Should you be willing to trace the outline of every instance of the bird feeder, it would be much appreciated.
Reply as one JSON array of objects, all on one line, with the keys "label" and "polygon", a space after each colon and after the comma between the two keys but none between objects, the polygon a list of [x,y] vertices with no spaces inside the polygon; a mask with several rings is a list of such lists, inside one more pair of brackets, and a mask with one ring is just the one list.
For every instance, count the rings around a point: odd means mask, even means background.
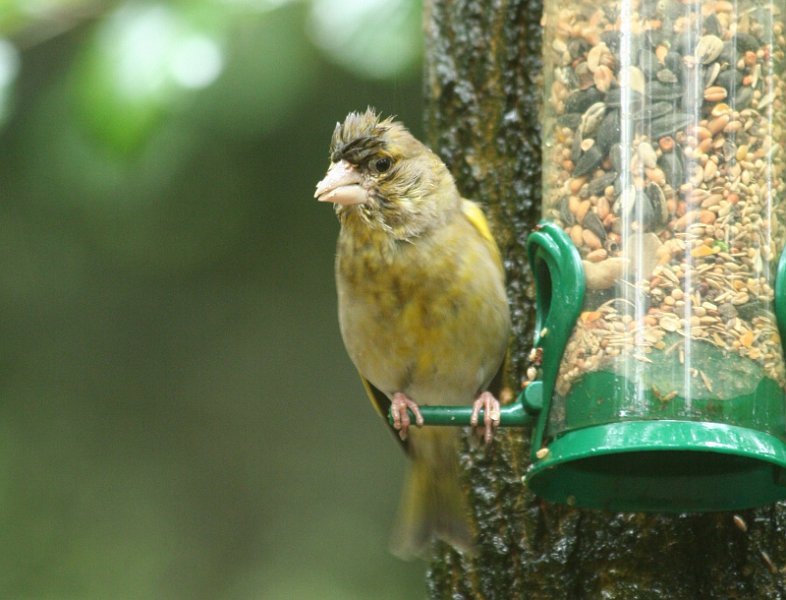
[{"label": "bird feeder", "polygon": [[[527,241],[537,291],[536,372],[517,402],[503,409],[501,425],[520,425],[533,418],[532,463],[525,480],[534,492],[549,500],[585,507],[627,511],[712,511],[753,507],[786,498],[786,370],[782,340],[786,338],[786,216],[784,79],[786,43],[781,3],[764,0],[592,0],[546,1],[544,17],[543,222]],[[466,415],[425,407],[426,422],[463,423]]]},{"label": "bird feeder", "polygon": [[786,498],[786,371],[781,340],[786,318],[784,243],[786,237],[784,97],[784,41],[781,4],[772,2],[622,0],[609,2],[546,2],[544,37],[544,227],[529,238],[529,253],[537,284],[538,328],[536,344],[543,348],[542,384],[531,393],[542,405],[535,430],[535,460],[526,480],[534,491],[547,498],[586,507],[644,511],[702,511],[746,508]]}]

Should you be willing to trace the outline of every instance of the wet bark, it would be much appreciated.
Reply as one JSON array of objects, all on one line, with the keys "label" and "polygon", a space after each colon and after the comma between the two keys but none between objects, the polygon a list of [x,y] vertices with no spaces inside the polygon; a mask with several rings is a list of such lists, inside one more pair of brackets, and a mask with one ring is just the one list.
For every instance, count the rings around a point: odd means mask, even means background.
[{"label": "wet bark", "polygon": [[[462,458],[466,469],[466,485],[477,525],[478,547],[475,556],[462,557],[443,544],[436,544],[428,575],[428,588],[431,598],[456,600],[464,598],[570,600],[607,598],[615,600],[786,599],[786,504],[733,513],[667,515],[621,514],[578,510],[539,501],[520,481],[527,467],[530,430],[500,432],[494,445],[486,450],[467,440]],[[431,145],[450,167],[463,194],[485,204],[506,260],[509,296],[515,323],[507,385],[517,390],[526,370],[534,320],[532,283],[526,260],[524,241],[540,215],[539,83],[541,63],[541,0],[427,0],[425,8],[427,128]]]}]

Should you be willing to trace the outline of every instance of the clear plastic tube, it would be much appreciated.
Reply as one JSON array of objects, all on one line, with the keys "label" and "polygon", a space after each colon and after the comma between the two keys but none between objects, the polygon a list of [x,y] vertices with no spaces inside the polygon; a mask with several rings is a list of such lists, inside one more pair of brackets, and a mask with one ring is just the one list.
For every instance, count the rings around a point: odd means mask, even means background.
[{"label": "clear plastic tube", "polygon": [[784,6],[782,1],[602,0],[546,1],[544,27],[544,217],[561,225],[579,249],[585,271],[587,288],[583,310],[562,359],[548,427],[551,436],[564,430],[618,419],[683,418],[753,426],[783,435],[783,388],[786,383],[783,354],[773,309],[775,271],[786,237],[784,95]]}]

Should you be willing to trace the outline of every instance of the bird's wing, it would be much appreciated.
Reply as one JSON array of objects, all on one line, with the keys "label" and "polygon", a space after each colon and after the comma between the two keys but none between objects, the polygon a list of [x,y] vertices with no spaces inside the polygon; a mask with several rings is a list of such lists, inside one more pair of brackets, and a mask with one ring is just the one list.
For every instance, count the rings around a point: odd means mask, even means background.
[{"label": "bird's wing", "polygon": [[387,395],[371,384],[368,380],[361,376],[360,379],[373,406],[382,418],[396,438],[401,444],[405,451],[409,448],[406,440],[401,440],[396,430],[389,424],[389,411],[391,402]]},{"label": "bird's wing", "polygon": [[504,269],[499,249],[493,236],[485,216],[479,205],[469,200],[464,199],[462,202],[462,211],[464,215],[486,242],[500,270]]},{"label": "bird's wing", "polygon": [[[469,200],[462,199],[462,211],[464,215],[482,237],[494,258],[500,272],[504,272],[504,267],[498,246],[492,234],[484,213],[478,204]],[[504,374],[506,370],[507,357],[501,364],[496,374],[488,386],[488,389],[498,398],[504,384]]]}]

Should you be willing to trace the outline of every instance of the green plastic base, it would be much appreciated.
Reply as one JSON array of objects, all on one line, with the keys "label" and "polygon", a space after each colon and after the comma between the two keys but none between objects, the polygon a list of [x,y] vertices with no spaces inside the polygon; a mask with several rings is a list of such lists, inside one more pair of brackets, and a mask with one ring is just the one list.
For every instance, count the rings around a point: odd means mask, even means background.
[{"label": "green plastic base", "polygon": [[566,433],[549,444],[547,455],[533,464],[525,480],[534,493],[548,500],[580,507],[627,512],[695,512],[736,510],[769,504],[786,497],[786,443],[769,434],[742,427],[706,422],[652,420],[620,422],[583,428]]},{"label": "green plastic base", "polygon": [[[779,436],[786,432],[786,394],[780,384],[769,376],[758,362],[721,349],[706,341],[690,340],[690,359],[683,364],[677,351],[665,352],[654,349],[647,354],[648,363],[620,360],[587,373],[572,383],[567,395],[554,394],[549,406],[550,412],[544,439],[559,437],[561,433],[600,424],[620,421],[622,416],[628,421],[649,419],[660,420],[701,421],[734,425]],[[669,334],[663,339],[667,347],[681,346],[684,338],[677,334]]]}]

